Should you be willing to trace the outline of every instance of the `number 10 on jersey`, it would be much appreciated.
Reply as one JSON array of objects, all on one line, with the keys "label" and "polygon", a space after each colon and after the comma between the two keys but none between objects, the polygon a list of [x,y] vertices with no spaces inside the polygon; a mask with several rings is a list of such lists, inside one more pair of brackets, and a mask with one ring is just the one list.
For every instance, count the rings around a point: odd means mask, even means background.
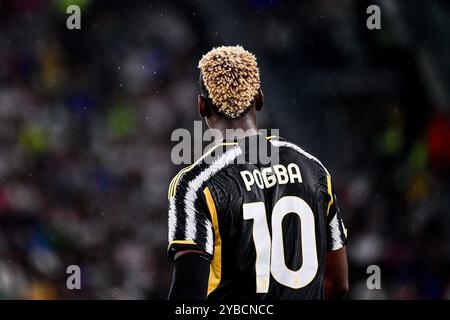
[{"label": "number 10 on jersey", "polygon": [[[295,289],[301,288],[309,284],[315,278],[318,268],[318,264],[316,243],[314,215],[309,205],[301,198],[294,196],[286,196],[279,199],[275,205],[271,216],[272,234],[272,240],[269,230],[266,215],[265,206],[263,202],[257,202],[247,203],[243,205],[243,216],[245,220],[254,219],[252,232],[256,253],[256,260],[255,264],[256,278],[256,287],[257,293],[267,293],[269,288],[270,273],[279,284]],[[297,215],[301,222],[301,238],[302,256],[302,266],[297,270],[291,270],[286,266],[283,237],[282,222],[284,217],[289,213],[293,213]]]}]

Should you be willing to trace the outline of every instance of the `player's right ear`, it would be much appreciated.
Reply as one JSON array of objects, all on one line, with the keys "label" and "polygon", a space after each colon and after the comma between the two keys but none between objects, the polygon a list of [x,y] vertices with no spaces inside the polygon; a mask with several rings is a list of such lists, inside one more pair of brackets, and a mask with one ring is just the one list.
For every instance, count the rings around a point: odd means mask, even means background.
[{"label": "player's right ear", "polygon": [[201,117],[205,117],[208,116],[208,111],[206,99],[202,95],[198,95],[198,107],[199,113]]},{"label": "player's right ear", "polygon": [[263,108],[264,104],[264,95],[261,89],[259,89],[257,94],[255,98],[255,106],[257,111],[259,111]]}]

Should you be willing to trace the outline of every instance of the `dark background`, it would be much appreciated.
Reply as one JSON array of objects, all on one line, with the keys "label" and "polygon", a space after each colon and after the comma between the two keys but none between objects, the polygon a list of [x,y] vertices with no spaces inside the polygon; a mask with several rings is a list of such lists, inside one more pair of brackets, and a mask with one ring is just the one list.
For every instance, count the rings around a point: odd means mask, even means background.
[{"label": "dark background", "polygon": [[[446,1],[360,1],[354,0],[324,1],[243,0],[223,1],[177,1],[1,0],[0,5],[0,298],[29,299],[165,299],[170,283],[171,267],[166,257],[167,235],[167,188],[172,177],[180,168],[170,163],[171,133],[176,128],[193,129],[193,120],[198,119],[196,108],[198,61],[212,46],[241,44],[258,57],[266,106],[260,115],[261,127],[279,128],[282,136],[300,145],[321,159],[332,174],[341,207],[349,231],[350,299],[450,299],[450,3]],[[82,271],[82,291],[66,289],[66,266],[78,264]],[[81,30],[67,30],[66,25],[66,6],[77,3],[81,8]],[[381,266],[382,290],[368,290],[366,268],[373,264]],[[366,9],[372,3],[381,7],[381,30],[368,30]]]}]

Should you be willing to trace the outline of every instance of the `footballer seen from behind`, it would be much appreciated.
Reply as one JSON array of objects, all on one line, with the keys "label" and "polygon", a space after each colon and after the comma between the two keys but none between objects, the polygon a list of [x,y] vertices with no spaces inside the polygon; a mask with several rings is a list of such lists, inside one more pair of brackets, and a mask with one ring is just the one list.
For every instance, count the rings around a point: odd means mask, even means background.
[{"label": "footballer seen from behind", "polygon": [[[169,209],[168,254],[173,263],[173,279],[168,298],[173,300],[228,299],[255,300],[301,300],[338,299],[344,297],[348,289],[348,275],[346,247],[346,230],[338,207],[331,176],[319,160],[296,145],[276,136],[262,136],[257,126],[256,115],[263,107],[263,94],[260,88],[260,76],[255,56],[239,46],[223,46],[210,51],[199,61],[200,79],[199,112],[209,127],[220,131],[225,138],[214,146],[192,165],[180,171],[174,178],[169,187]],[[259,151],[263,148],[271,155],[277,155],[277,161],[262,161]],[[230,136],[230,129],[237,133]]]}]

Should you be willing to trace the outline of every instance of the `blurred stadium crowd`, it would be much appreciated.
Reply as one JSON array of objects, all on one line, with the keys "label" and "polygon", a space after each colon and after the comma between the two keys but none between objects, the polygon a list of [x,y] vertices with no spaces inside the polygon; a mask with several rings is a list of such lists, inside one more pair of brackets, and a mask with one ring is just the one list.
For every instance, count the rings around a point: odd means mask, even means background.
[{"label": "blurred stadium crowd", "polygon": [[[170,162],[171,132],[177,128],[193,129],[192,121],[196,119],[197,61],[211,47],[223,44],[241,44],[258,56],[266,100],[260,127],[279,128],[282,136],[300,145],[321,159],[331,172],[349,232],[350,278],[350,299],[372,299],[450,298],[450,5],[444,1],[378,1],[382,11],[382,30],[370,31],[365,26],[369,2],[352,0],[318,1],[247,0],[243,1],[137,1],[133,2],[76,0],[22,0],[0,2],[0,298],[53,299],[165,299],[170,283],[171,269],[166,255],[167,235],[167,186],[178,169]],[[77,3],[82,9],[82,30],[70,31],[66,28],[66,6]],[[82,271],[82,290],[67,290],[66,285],[66,266],[78,264]],[[373,264],[379,265],[382,273],[382,290],[368,290],[366,286],[366,267]]]}]

